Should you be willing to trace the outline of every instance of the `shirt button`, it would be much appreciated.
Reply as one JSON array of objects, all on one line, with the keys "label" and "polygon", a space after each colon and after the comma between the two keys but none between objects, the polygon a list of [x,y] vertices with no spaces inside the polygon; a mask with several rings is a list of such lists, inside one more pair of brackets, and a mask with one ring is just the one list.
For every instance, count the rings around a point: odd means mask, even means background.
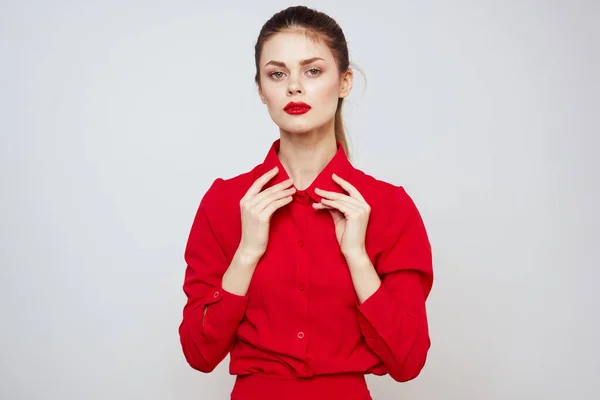
[{"label": "shirt button", "polygon": [[303,240],[299,240],[298,242],[298,246],[301,247],[305,246],[304,245],[304,241]]},{"label": "shirt button", "polygon": [[298,288],[301,292],[302,291],[305,289],[305,285],[304,283],[300,283],[298,286]]},{"label": "shirt button", "polygon": [[298,335],[297,336],[299,339],[303,339],[304,337],[304,333],[302,332],[298,332]]},{"label": "shirt button", "polygon": [[214,292],[214,296],[216,299],[219,295],[219,292],[217,291]]}]

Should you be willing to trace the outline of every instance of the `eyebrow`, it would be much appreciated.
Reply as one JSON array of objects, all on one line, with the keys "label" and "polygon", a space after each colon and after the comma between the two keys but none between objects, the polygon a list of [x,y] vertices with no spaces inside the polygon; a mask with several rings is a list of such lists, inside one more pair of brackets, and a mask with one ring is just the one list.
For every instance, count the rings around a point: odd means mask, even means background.
[{"label": "eyebrow", "polygon": [[[325,61],[325,60],[319,57],[313,57],[313,58],[301,60],[299,65],[304,65],[312,63],[318,60],[320,60]],[[286,67],[285,63],[278,61],[271,60],[265,64],[265,68],[268,65],[273,65],[281,67]]]}]

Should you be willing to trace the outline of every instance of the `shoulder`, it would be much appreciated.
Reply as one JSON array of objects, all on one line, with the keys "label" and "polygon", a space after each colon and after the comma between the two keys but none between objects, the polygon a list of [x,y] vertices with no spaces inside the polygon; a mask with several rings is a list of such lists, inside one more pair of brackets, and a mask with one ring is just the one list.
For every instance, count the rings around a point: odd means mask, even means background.
[{"label": "shoulder", "polygon": [[208,205],[222,204],[232,198],[236,198],[240,199],[253,182],[256,168],[252,169],[235,176],[226,178],[224,177],[216,177],[213,181],[203,197],[202,201]]},{"label": "shoulder", "polygon": [[393,183],[376,177],[354,167],[349,177],[349,181],[363,196],[372,209],[384,213],[391,213],[399,210],[409,212],[414,211],[415,205],[411,197],[402,184]]},{"label": "shoulder", "polygon": [[369,223],[369,231],[374,240],[383,248],[387,248],[393,245],[403,233],[415,234],[426,236],[425,226],[419,209],[403,185],[379,179],[355,168],[350,175],[349,181],[359,191],[371,208]]},{"label": "shoulder", "polygon": [[204,208],[207,214],[213,218],[217,218],[221,215],[229,214],[235,210],[239,211],[239,203],[242,198],[254,181],[260,165],[258,165],[251,169],[231,177],[224,177],[220,176],[215,178],[212,182],[202,198],[200,206]]}]

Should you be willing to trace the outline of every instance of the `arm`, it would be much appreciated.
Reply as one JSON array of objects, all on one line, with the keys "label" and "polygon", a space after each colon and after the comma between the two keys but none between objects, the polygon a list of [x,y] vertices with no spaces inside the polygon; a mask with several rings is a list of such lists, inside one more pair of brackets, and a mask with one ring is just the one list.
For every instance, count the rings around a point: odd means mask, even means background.
[{"label": "arm", "polygon": [[432,286],[433,278],[431,248],[423,222],[415,205],[403,188],[399,187],[396,191],[392,205],[393,209],[388,230],[382,239],[387,243],[383,251],[376,257],[374,267],[366,255],[348,261],[359,299],[358,310],[360,328],[368,346],[379,356],[391,377],[397,381],[408,381],[418,376],[425,363],[430,345],[425,303]]},{"label": "arm", "polygon": [[244,316],[248,300],[247,291],[257,264],[266,249],[269,233],[269,221],[274,212],[292,201],[292,196],[295,191],[291,178],[262,191],[263,186],[278,173],[278,169],[274,168],[265,173],[254,182],[240,201],[242,233],[239,245],[229,266],[221,245],[217,239],[210,216],[214,216],[222,205],[224,194],[218,191],[223,182],[222,178],[215,180],[203,198],[193,223],[185,253],[185,258],[187,265],[183,289],[187,296],[187,302],[183,311],[183,319],[179,331],[182,348],[187,361],[194,368],[203,372],[210,372],[224,359],[233,346],[239,324]]},{"label": "arm", "polygon": [[180,341],[185,358],[191,367],[203,372],[210,372],[220,363],[231,350],[239,324],[244,315],[247,303],[246,293],[256,264],[255,260],[238,251],[229,266],[209,219],[207,211],[212,209],[213,201],[219,201],[218,184],[223,181],[216,180],[203,198],[193,222],[185,252],[186,269],[183,288],[188,300],[183,310],[183,319],[179,329]]}]

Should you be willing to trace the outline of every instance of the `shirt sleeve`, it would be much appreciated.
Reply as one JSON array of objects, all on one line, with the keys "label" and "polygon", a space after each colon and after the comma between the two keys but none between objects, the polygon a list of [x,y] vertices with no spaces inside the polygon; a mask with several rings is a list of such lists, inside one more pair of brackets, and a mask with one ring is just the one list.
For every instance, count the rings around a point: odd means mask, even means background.
[{"label": "shirt sleeve", "polygon": [[430,342],[425,302],[431,289],[433,281],[432,256],[431,247],[422,218],[413,201],[402,187],[397,187],[392,202],[390,223],[382,239],[388,244],[375,258],[374,265],[382,282],[379,288],[358,307],[358,319],[361,331],[369,348],[378,355],[389,374],[394,380],[402,382],[414,379],[420,372],[425,364]]},{"label": "shirt sleeve", "polygon": [[187,243],[184,258],[187,265],[184,279],[183,288],[187,301],[183,309],[183,319],[179,327],[180,342],[186,359],[191,367],[202,372],[211,372],[222,361],[232,348],[238,327],[245,313],[247,302],[247,296],[241,296],[225,291],[221,285],[223,276],[229,265],[225,255],[211,224],[209,216],[213,210],[218,210],[219,188],[223,181],[219,178],[215,180],[201,201],[193,222]]}]

